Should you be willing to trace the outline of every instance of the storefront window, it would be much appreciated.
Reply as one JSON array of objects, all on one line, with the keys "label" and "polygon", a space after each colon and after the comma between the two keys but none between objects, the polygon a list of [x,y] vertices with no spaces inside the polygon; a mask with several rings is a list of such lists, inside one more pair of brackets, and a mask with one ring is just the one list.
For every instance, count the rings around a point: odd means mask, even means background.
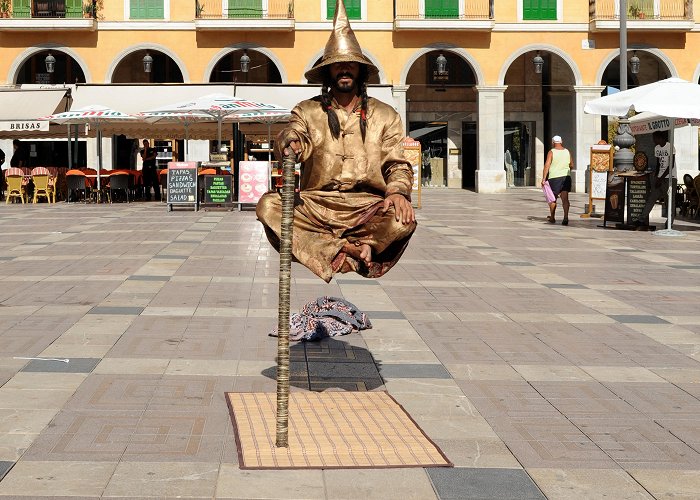
[{"label": "storefront window", "polygon": [[421,143],[422,164],[421,167],[421,182],[422,186],[431,187],[443,187],[447,186],[447,124],[443,122],[410,122],[409,127],[409,136]]},{"label": "storefront window", "polygon": [[504,166],[508,187],[525,186],[532,186],[535,182],[535,172],[533,166],[534,149],[532,146],[534,138],[533,129],[534,131],[534,122],[505,122],[504,127]]}]

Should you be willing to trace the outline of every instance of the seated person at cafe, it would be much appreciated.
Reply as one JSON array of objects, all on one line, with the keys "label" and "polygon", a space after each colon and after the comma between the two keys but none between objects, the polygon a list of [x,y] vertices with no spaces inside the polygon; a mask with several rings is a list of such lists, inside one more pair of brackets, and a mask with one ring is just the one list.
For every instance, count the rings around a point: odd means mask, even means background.
[{"label": "seated person at cafe", "polygon": [[634,226],[640,226],[645,225],[651,211],[659,198],[666,198],[668,192],[669,182],[669,166],[672,162],[672,170],[671,174],[673,181],[673,189],[676,190],[676,173],[675,148],[673,152],[673,159],[671,155],[671,145],[668,141],[668,132],[657,131],[653,133],[652,137],[655,144],[654,155],[656,159],[656,169],[650,183],[650,191],[647,196],[646,204],[638,219],[633,221]]}]

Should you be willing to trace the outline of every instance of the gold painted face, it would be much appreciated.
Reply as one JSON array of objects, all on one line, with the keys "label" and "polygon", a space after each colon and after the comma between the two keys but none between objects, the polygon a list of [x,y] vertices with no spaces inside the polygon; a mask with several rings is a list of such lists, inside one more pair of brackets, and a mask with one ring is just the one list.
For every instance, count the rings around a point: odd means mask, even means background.
[{"label": "gold painted face", "polygon": [[355,91],[357,86],[357,79],[359,75],[360,69],[359,63],[355,62],[341,62],[331,64],[329,70],[334,89],[340,92],[347,93]]}]

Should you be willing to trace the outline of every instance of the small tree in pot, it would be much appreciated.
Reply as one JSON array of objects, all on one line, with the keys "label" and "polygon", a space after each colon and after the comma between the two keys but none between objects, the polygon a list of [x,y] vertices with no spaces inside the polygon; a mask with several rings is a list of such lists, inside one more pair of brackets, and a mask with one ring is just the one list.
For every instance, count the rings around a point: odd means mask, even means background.
[{"label": "small tree in pot", "polygon": [[0,0],[0,17],[3,18],[8,18],[10,17],[11,9],[11,0]]}]

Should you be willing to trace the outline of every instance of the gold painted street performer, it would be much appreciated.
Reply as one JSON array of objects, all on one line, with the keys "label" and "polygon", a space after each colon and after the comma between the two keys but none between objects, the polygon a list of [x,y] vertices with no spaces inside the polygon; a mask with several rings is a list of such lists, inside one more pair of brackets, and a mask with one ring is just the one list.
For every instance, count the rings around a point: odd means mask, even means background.
[{"label": "gold painted street performer", "polygon": [[[304,75],[310,83],[323,83],[322,96],[300,102],[293,110],[290,124],[278,135],[275,148],[279,161],[290,148],[303,164],[300,182],[300,192],[295,201],[292,252],[295,258],[328,283],[336,272],[356,272],[363,276],[375,278],[383,275],[398,261],[416,227],[415,214],[410,200],[413,178],[412,166],[404,159],[402,143],[404,132],[400,117],[392,107],[367,95],[367,79],[378,73],[377,68],[364,56],[348,21],[343,1],[337,0],[333,31],[320,62]],[[260,199],[256,211],[272,245],[279,251],[281,215],[281,196],[270,191]]]}]

